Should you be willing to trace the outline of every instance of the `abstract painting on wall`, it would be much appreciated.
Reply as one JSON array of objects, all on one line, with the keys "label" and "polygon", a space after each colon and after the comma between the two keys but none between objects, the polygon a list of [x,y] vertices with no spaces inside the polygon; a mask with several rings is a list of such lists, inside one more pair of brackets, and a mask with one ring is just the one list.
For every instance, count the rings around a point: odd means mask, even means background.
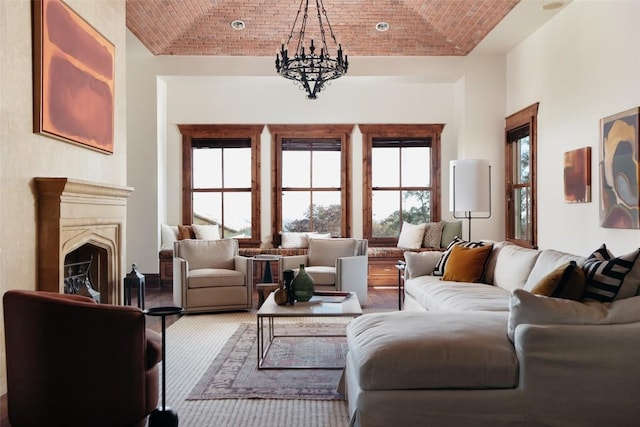
[{"label": "abstract painting on wall", "polygon": [[564,153],[564,200],[568,203],[584,203],[591,202],[591,147],[585,147],[570,151]]},{"label": "abstract painting on wall", "polygon": [[33,4],[34,86],[34,132],[77,144],[106,153],[113,153],[114,137],[114,71],[115,47],[88,23],[60,0],[35,0]]},{"label": "abstract painting on wall", "polygon": [[639,191],[638,183],[639,179],[638,154],[640,141],[639,122],[640,109],[638,107],[601,119],[601,144],[599,168],[600,172],[600,218],[601,226],[607,228],[640,229]]}]

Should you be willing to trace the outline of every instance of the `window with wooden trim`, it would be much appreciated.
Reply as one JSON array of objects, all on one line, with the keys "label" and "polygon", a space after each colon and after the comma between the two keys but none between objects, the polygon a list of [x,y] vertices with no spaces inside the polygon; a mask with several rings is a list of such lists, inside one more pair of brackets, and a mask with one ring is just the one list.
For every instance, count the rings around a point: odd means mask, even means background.
[{"label": "window with wooden trim", "polygon": [[279,233],[283,231],[296,232],[313,231],[323,233],[330,233],[332,237],[350,236],[350,209],[349,172],[350,135],[353,125],[324,125],[320,126],[294,125],[270,125],[273,142],[273,159],[274,163],[272,179],[274,184],[273,201],[273,227],[274,244],[279,244]]},{"label": "window with wooden trim", "polygon": [[259,157],[260,134],[264,125],[178,125],[183,137],[183,175],[182,220],[183,224],[219,224],[220,238],[237,238],[242,246],[253,246],[260,243],[260,189],[258,179],[260,166]]},{"label": "window with wooden trim", "polygon": [[522,246],[536,248],[537,242],[536,159],[536,124],[538,105],[537,103],[506,118],[505,135],[506,150],[505,155],[505,233],[506,239]]},{"label": "window with wooden trim", "polygon": [[363,221],[363,235],[368,239],[371,246],[396,246],[402,223],[406,222],[414,224],[439,221],[441,217],[440,204],[440,136],[444,125],[359,125],[363,135],[364,192],[363,197],[364,216]]}]

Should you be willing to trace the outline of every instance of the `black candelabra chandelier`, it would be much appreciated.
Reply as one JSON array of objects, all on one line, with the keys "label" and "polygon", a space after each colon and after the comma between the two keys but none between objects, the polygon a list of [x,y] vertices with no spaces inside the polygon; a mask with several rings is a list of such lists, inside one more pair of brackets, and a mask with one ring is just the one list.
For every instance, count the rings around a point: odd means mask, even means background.
[{"label": "black candelabra chandelier", "polygon": [[[286,43],[282,43],[280,52],[276,54],[276,59],[275,63],[277,72],[285,78],[293,80],[295,84],[300,84],[302,89],[306,91],[308,99],[316,99],[319,92],[325,89],[327,83],[342,76],[347,73],[349,63],[347,55],[343,55],[342,46],[337,42],[323,4],[322,0],[315,0],[321,40],[320,54],[316,53],[316,47],[312,38],[307,52],[304,47],[306,29],[308,16],[309,0],[301,0],[297,14]],[[337,53],[335,57],[331,57],[328,50],[323,22],[323,14],[331,37],[337,48]],[[303,14],[294,55],[290,57],[288,53],[288,46],[292,39],[301,13]]]}]

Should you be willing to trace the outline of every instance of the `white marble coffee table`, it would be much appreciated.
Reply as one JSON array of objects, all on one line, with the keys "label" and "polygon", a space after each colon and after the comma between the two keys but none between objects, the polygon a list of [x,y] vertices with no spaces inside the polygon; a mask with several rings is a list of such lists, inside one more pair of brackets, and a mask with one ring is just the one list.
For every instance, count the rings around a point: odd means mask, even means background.
[{"label": "white marble coffee table", "polygon": [[[355,292],[349,292],[349,296],[343,301],[338,303],[334,302],[325,302],[314,304],[302,303],[280,306],[275,303],[274,298],[274,293],[271,293],[257,312],[257,347],[258,351],[257,364],[258,369],[341,369],[343,368],[316,366],[289,366],[285,368],[264,366],[264,361],[275,338],[277,338],[275,319],[279,318],[330,317],[356,317],[362,315],[362,310]],[[286,337],[304,337],[310,335],[293,335],[287,334]],[[323,335],[326,336],[337,336],[335,335]]]}]

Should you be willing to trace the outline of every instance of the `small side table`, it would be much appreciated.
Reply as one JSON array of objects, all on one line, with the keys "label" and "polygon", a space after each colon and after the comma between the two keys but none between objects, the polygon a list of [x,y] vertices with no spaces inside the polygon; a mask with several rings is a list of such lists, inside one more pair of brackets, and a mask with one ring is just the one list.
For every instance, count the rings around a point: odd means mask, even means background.
[{"label": "small side table", "polygon": [[148,427],[178,427],[178,413],[166,405],[166,316],[180,314],[184,311],[182,307],[168,306],[161,306],[148,309],[143,311],[146,315],[155,316],[161,316],[162,326],[162,406],[153,410],[149,416]]},{"label": "small side table", "polygon": [[279,287],[279,283],[273,281],[273,274],[271,268],[271,262],[277,261],[278,265],[278,275],[280,272],[280,266],[282,255],[260,254],[253,257],[254,264],[257,263],[264,263],[263,267],[262,282],[255,284],[255,286],[258,292],[258,308],[260,308],[268,296],[270,292],[274,291]]},{"label": "small side table", "polygon": [[395,267],[398,271],[398,310],[402,310],[402,304],[404,300],[404,273],[406,266],[406,262],[399,260]]}]

